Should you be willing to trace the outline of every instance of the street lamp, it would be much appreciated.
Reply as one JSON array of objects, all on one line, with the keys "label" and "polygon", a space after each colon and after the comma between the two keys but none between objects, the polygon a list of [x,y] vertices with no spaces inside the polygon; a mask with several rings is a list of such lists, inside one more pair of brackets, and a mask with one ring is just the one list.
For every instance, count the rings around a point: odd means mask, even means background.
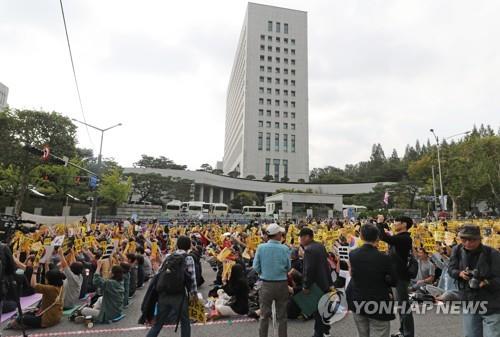
[{"label": "street lamp", "polygon": [[[72,118],[72,121],[74,121],[92,128],[101,132],[100,148],[98,157],[97,170],[98,177],[101,178],[102,170],[101,171],[102,161],[102,152],[103,140],[104,132],[108,131],[114,128],[122,125],[122,123],[119,123],[104,129],[91,125],[85,122],[80,121],[76,119]],[[95,189],[94,194],[94,196],[92,202],[92,217],[91,221],[96,221],[97,219],[97,189]]]},{"label": "street lamp", "polygon": [[[442,173],[441,169],[440,150],[439,137],[435,134],[434,129],[431,128],[429,131],[433,134],[436,141],[437,147],[438,167],[439,178],[440,184],[440,206],[441,212],[443,209],[443,203],[444,201],[443,190]],[[468,131],[457,134],[444,138],[446,140],[457,136],[469,134],[472,131]]]}]

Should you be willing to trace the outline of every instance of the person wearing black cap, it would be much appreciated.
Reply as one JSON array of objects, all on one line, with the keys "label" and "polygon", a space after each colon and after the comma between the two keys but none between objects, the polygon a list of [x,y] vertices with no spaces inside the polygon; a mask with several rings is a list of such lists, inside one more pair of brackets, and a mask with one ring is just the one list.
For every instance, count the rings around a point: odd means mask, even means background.
[{"label": "person wearing black cap", "polygon": [[486,312],[465,312],[463,316],[463,323],[464,335],[467,337],[496,337],[500,336],[500,253],[496,250],[481,243],[481,232],[478,226],[471,224],[465,224],[459,232],[459,238],[461,243],[453,248],[450,260],[448,272],[451,277],[457,281],[458,289],[461,295],[462,300],[472,303],[478,303],[482,302],[486,304]]},{"label": "person wearing black cap", "polygon": [[[331,272],[328,261],[328,254],[323,244],[314,241],[314,233],[310,228],[304,227],[299,232],[300,243],[304,250],[303,268],[304,282],[304,287],[303,291],[306,295],[310,290],[311,286],[315,284],[326,294],[333,285],[333,281],[331,276]],[[330,326],[323,323],[321,315],[316,311],[314,314],[315,321],[314,330],[314,337],[325,337],[330,336]]]},{"label": "person wearing black cap", "polygon": [[394,226],[395,235],[391,235],[386,232],[382,224],[377,224],[380,234],[380,240],[386,242],[389,246],[389,254],[392,260],[393,268],[395,268],[398,279],[395,289],[395,297],[401,309],[399,312],[400,327],[398,333],[390,336],[393,337],[414,337],[414,322],[412,312],[408,310],[409,302],[408,288],[410,282],[410,278],[407,271],[407,262],[412,250],[412,239],[408,230],[413,226],[413,220],[407,216],[402,216],[395,219]]}]

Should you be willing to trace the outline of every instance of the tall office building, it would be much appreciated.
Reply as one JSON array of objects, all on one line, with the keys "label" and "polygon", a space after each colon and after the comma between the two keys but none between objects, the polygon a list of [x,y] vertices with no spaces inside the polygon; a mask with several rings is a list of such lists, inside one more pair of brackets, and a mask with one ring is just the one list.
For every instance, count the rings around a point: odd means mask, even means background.
[{"label": "tall office building", "polygon": [[0,82],[0,109],[2,109],[7,106],[7,102],[9,90],[7,86],[6,86]]},{"label": "tall office building", "polygon": [[276,181],[281,181],[285,176],[291,181],[303,179],[307,182],[309,177],[308,120],[308,67],[307,44],[307,12],[258,4],[249,3],[247,9],[235,57],[228,88],[226,102],[225,144],[223,164],[223,172],[239,171],[242,178],[252,175],[259,179],[269,175]]}]

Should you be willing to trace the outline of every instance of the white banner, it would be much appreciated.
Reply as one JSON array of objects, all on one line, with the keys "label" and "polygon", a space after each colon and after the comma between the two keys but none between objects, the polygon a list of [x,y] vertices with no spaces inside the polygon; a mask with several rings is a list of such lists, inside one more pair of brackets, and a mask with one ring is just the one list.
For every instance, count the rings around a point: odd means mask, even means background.
[{"label": "white banner", "polygon": [[36,215],[26,212],[22,212],[21,219],[26,220],[34,221],[38,224],[52,225],[61,224],[77,224],[84,216],[88,219],[91,219],[91,213],[85,215],[79,216],[48,216]]}]

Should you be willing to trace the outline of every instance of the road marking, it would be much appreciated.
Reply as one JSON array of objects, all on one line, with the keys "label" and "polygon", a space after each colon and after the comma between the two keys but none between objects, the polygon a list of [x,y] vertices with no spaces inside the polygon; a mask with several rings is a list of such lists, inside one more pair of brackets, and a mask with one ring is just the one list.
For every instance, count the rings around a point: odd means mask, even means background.
[{"label": "road marking", "polygon": [[[87,335],[120,332],[126,332],[148,330],[150,326],[137,326],[133,327],[121,328],[97,329],[92,328],[83,330],[69,331],[52,332],[42,333],[37,333],[29,334],[30,337],[45,337],[62,336],[83,335]],[[228,320],[222,320],[212,321],[205,323],[198,323],[190,324],[193,326],[222,325],[225,324],[232,325],[238,323],[257,322],[253,319],[248,319],[244,319]],[[164,325],[163,329],[164,328],[175,328],[175,325],[171,325]],[[21,335],[15,335],[14,337],[24,337]]]}]

